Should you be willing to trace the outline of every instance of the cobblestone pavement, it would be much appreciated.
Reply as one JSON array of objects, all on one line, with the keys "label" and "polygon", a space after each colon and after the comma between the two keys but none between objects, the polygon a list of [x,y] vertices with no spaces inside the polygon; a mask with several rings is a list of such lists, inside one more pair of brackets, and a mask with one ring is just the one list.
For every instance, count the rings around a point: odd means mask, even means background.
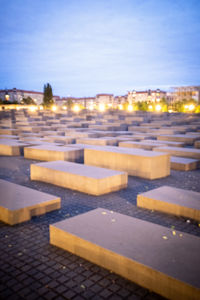
[{"label": "cobblestone pavement", "polygon": [[98,266],[49,244],[49,225],[62,220],[88,211],[100,207],[113,210],[117,212],[158,224],[168,227],[174,226],[178,230],[198,236],[200,236],[200,229],[195,221],[189,221],[183,218],[150,211],[136,207],[136,198],[137,194],[163,185],[167,185],[196,191],[200,192],[200,170],[186,172],[172,171],[169,177],[153,181],[141,179],[136,177],[129,177],[129,181],[127,189],[102,196],[95,197],[48,184],[38,182],[30,181],[29,177],[30,167],[30,163],[34,163],[37,161],[27,160],[22,157],[0,157],[0,178],[45,192],[59,196],[62,200],[62,208],[57,211],[51,212],[39,217],[33,217],[31,221],[21,224],[13,226],[9,226],[0,221],[0,299],[12,300],[25,299],[29,300],[38,299],[54,299],[58,300],[65,299],[114,299],[112,300],[130,299],[134,300],[139,299],[152,300],[165,299],[158,295],[131,282],[113,273]]}]

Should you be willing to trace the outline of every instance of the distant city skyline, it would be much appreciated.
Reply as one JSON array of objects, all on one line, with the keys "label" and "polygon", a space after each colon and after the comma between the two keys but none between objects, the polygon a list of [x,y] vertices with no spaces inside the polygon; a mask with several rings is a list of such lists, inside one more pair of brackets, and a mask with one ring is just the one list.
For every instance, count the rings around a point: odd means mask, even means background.
[{"label": "distant city skyline", "polygon": [[200,0],[166,0],[162,1],[152,0],[67,0],[32,1],[18,0],[4,1],[0,0],[1,10],[0,25],[1,29],[0,34],[0,89],[9,89],[13,88],[43,92],[43,85],[49,82],[52,86],[54,95],[80,97],[93,96],[100,93],[111,93],[115,95],[123,95],[132,90],[160,89],[167,90],[171,87],[176,86],[200,85],[200,41],[199,37],[200,29]]}]

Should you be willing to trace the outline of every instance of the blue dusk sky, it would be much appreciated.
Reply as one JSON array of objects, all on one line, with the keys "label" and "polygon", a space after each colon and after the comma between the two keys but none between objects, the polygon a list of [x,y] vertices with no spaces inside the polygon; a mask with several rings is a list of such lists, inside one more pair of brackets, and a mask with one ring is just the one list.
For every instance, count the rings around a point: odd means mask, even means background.
[{"label": "blue dusk sky", "polygon": [[0,0],[0,89],[14,88],[39,91],[43,91],[44,84],[48,82],[52,85],[54,95],[79,97],[84,96],[94,96],[98,93],[112,93],[116,95],[124,95],[129,90],[142,90],[150,88],[156,88],[167,89],[172,86],[187,85],[200,85],[200,0]]}]

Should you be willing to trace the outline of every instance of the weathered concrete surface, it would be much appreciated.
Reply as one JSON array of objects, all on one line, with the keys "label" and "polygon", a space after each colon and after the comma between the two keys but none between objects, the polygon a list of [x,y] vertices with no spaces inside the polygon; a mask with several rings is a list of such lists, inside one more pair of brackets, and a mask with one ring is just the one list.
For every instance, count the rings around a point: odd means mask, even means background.
[{"label": "weathered concrete surface", "polygon": [[180,157],[171,156],[170,160],[171,164],[170,163],[171,169],[181,171],[189,171],[197,169],[199,165],[200,160],[195,159]]},{"label": "weathered concrete surface", "polygon": [[41,192],[3,180],[0,180],[0,189],[1,193],[0,202],[0,220],[11,225],[13,225],[30,220],[32,216],[40,215],[53,210],[59,209],[61,205],[61,201],[59,197]]},{"label": "weathered concrete surface", "polygon": [[85,193],[95,195],[100,195],[108,193],[122,189],[127,187],[128,179],[127,173],[91,166],[61,161],[55,161],[46,163],[32,164],[31,167],[31,180],[36,180],[45,182],[60,186]]},{"label": "weathered concrete surface", "polygon": [[107,146],[105,145],[113,146],[117,146],[117,139],[110,137],[106,137],[104,138],[80,138],[76,139],[76,143],[79,144],[85,144],[94,145]]},{"label": "weathered concrete surface", "polygon": [[186,134],[188,135],[184,134],[176,134],[172,135],[161,135],[156,138],[159,140],[175,141],[178,142],[178,141],[183,142],[189,145],[193,145],[195,141],[199,139],[199,137],[196,137],[192,135]]},{"label": "weathered concrete surface", "polygon": [[83,159],[83,149],[68,147],[53,146],[45,145],[40,145],[42,146],[28,147],[24,148],[24,157],[30,159],[34,159],[44,161],[64,160],[68,161],[77,162],[81,162]]},{"label": "weathered concrete surface", "polygon": [[138,148],[146,150],[150,150],[150,151],[154,148],[156,147],[163,146],[163,144],[160,144],[158,140],[157,143],[153,142],[154,143],[148,142],[146,144],[145,140],[140,142],[132,141],[120,142],[119,145],[119,147],[136,148]]},{"label": "weathered concrete surface", "polygon": [[196,143],[194,144],[195,148],[196,148],[200,149],[200,140],[194,142]]},{"label": "weathered concrete surface", "polygon": [[137,206],[145,208],[164,212],[179,216],[190,218],[195,220],[200,221],[200,193],[192,191],[166,186],[163,186],[158,188],[138,195],[137,198]]},{"label": "weathered concrete surface", "polygon": [[200,159],[200,151],[199,149],[179,147],[157,147],[159,148],[154,148],[153,151],[155,151],[167,153],[173,156],[176,156],[189,158]]},{"label": "weathered concrete surface", "polygon": [[176,231],[176,235],[168,228],[145,221],[103,209],[99,208],[87,213],[50,225],[50,243],[65,250],[69,251],[90,261],[114,272],[136,283],[169,299],[196,300],[200,298],[200,258],[199,254],[200,248],[200,238],[184,233]]},{"label": "weathered concrete surface", "polygon": [[19,141],[15,139],[0,139],[0,155],[14,156],[18,156],[22,154],[23,152],[24,147],[30,146],[30,144],[28,143],[24,143]]},{"label": "weathered concrete surface", "polygon": [[145,143],[153,143],[151,144],[156,143],[154,144],[158,143],[164,145],[178,147],[184,147],[185,143],[183,142],[166,141],[158,140],[151,140],[145,139]]},{"label": "weathered concrete surface", "polygon": [[151,151],[147,151],[139,149],[133,149],[118,147],[113,147],[109,146],[105,147],[99,147],[98,146],[91,148],[84,148],[84,163],[88,165],[98,166],[100,167],[123,171],[127,172],[129,175],[141,177],[149,179],[154,179],[168,176],[170,173],[170,157],[168,154],[163,156],[162,153],[158,153],[158,155],[154,155],[155,152]]}]

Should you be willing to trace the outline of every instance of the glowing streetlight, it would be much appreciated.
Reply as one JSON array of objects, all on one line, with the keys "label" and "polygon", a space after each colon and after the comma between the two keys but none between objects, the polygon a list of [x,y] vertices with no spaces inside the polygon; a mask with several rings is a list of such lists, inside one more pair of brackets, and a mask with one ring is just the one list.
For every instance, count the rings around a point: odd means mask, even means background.
[{"label": "glowing streetlight", "polygon": [[57,110],[57,106],[55,105],[53,105],[51,109],[52,109],[53,113],[54,112]]},{"label": "glowing streetlight", "polygon": [[105,104],[101,103],[100,103],[98,108],[100,112],[104,112],[105,110]]},{"label": "glowing streetlight", "polygon": [[37,108],[34,106],[32,106],[28,109],[32,112],[35,112]]},{"label": "glowing streetlight", "polygon": [[152,104],[151,106],[150,104],[148,107],[149,110],[152,110],[153,108]]},{"label": "glowing streetlight", "polygon": [[195,110],[193,109],[195,108],[194,104],[190,104],[189,107],[189,111]]},{"label": "glowing streetlight", "polygon": [[123,109],[123,105],[121,104],[118,105],[119,110],[122,110]]},{"label": "glowing streetlight", "polygon": [[43,106],[41,104],[39,107],[40,110],[43,110]]},{"label": "glowing streetlight", "polygon": [[64,108],[62,109],[67,110],[67,107],[65,106],[62,107]]},{"label": "glowing streetlight", "polygon": [[76,103],[73,107],[73,111],[75,112],[79,112],[80,110],[80,106],[77,104]]},{"label": "glowing streetlight", "polygon": [[128,111],[131,112],[133,111],[133,107],[130,103],[127,108]]},{"label": "glowing streetlight", "polygon": [[91,111],[95,110],[94,109],[94,108],[93,104],[90,104],[89,109]]},{"label": "glowing streetlight", "polygon": [[156,105],[155,110],[158,112],[162,111],[161,110],[161,105],[157,104],[159,105]]}]

